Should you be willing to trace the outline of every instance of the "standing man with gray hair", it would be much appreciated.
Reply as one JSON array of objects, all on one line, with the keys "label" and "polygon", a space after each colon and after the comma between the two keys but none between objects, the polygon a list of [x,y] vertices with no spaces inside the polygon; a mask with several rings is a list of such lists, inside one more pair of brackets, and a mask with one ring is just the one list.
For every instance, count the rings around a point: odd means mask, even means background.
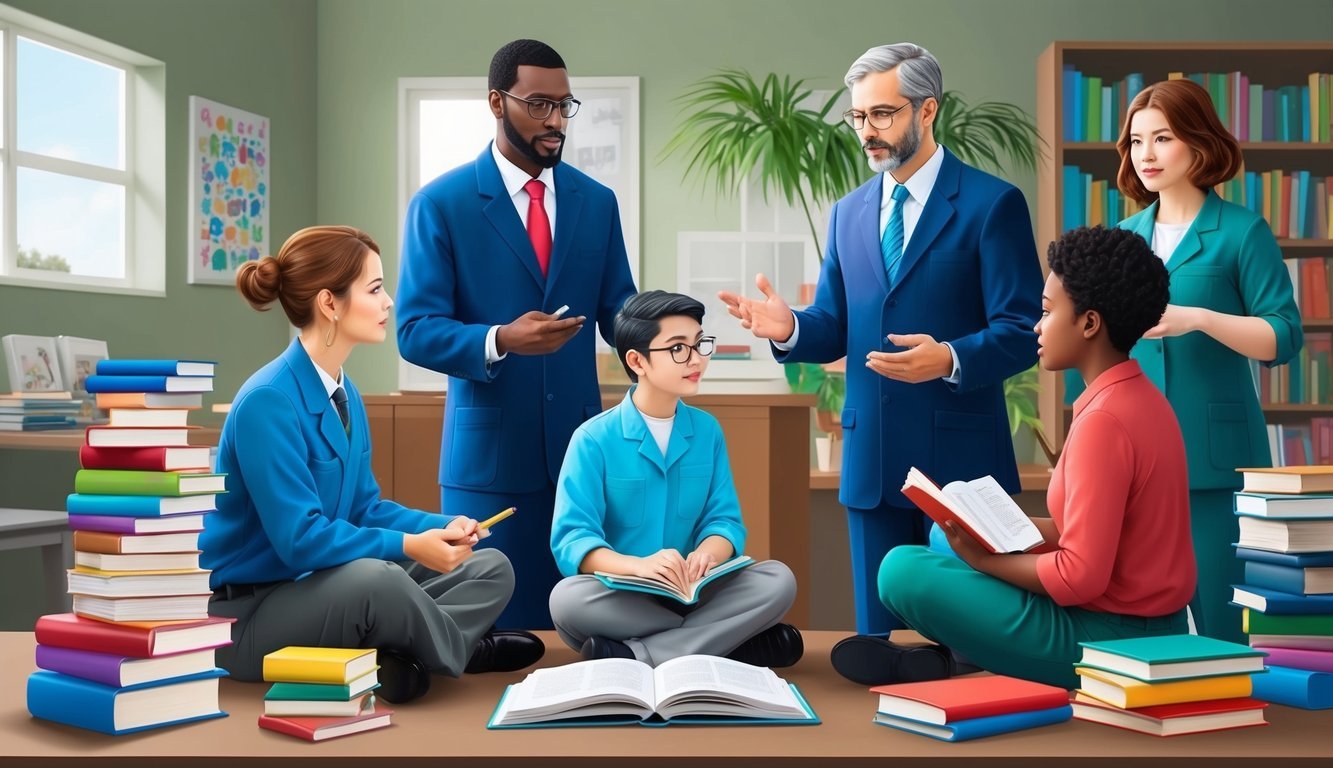
[{"label": "standing man with gray hair", "polygon": [[1020,490],[1002,385],[1005,379],[1034,365],[1042,280],[1027,204],[1015,186],[965,164],[934,140],[933,130],[943,96],[941,68],[929,51],[908,42],[871,48],[853,64],[845,78],[853,102],[843,119],[858,133],[871,167],[878,175],[832,207],[827,250],[813,306],[794,313],[761,274],[755,279],[763,298],[720,293],[732,314],[758,337],[769,339],[779,362],[829,362],[847,355],[847,397],[842,419],[845,442],[839,499],[847,511],[858,634],[835,645],[831,661],[840,674],[861,684],[940,678],[954,670],[952,656],[936,647],[909,649],[888,642],[888,633],[905,625],[879,601],[877,586],[881,560],[896,545],[925,543],[930,522],[900,491],[909,467],[918,467],[939,484],[991,475],[1011,494]]}]

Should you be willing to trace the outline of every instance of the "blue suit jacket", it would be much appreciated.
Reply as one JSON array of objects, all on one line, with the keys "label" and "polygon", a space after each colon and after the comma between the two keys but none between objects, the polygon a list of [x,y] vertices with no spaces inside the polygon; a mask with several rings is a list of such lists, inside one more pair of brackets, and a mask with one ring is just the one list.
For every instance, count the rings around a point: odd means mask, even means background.
[{"label": "blue suit jacket", "polygon": [[[883,503],[900,507],[913,506],[899,491],[910,466],[916,466],[940,484],[991,474],[1012,494],[1020,489],[1002,388],[1003,380],[1032,366],[1036,360],[1035,323],[1039,315],[1042,280],[1028,209],[1020,191],[1008,183],[964,164],[946,149],[937,180],[905,249],[895,285],[889,286],[881,253],[879,224],[883,180],[878,175],[833,206],[826,255],[813,306],[800,312],[798,344],[786,354],[774,350],[779,361],[827,362],[848,356],[840,502],[849,508],[872,509]],[[940,380],[911,384],[885,379],[863,365],[868,351],[900,351],[884,338],[888,334],[925,333],[954,347],[962,372],[956,386]]]},{"label": "blue suit jacket", "polygon": [[688,555],[708,536],[719,535],[730,541],[736,555],[743,552],[746,536],[722,430],[712,415],[678,401],[665,457],[631,399],[633,387],[620,405],[584,423],[575,433],[559,481],[550,543],[561,574],[572,577],[589,551],[604,547],[625,555],[644,557],[667,547]]},{"label": "blue suit jacket", "polygon": [[368,423],[359,390],[344,376],[350,416],[350,432],[345,431],[313,364],[298,340],[293,340],[285,352],[249,378],[238,392],[222,429],[216,471],[226,473],[227,493],[218,496],[217,511],[208,515],[200,542],[202,567],[212,569],[211,585],[258,583],[293,579],[305,573],[368,557],[403,561],[403,532],[415,533],[445,525],[449,517],[414,510],[380,498],[380,489],[372,473]]},{"label": "blue suit jacket", "polygon": [[[447,172],[421,189],[412,199],[406,215],[398,299],[398,344],[406,361],[449,375],[439,477],[442,487],[502,493],[529,493],[556,481],[569,438],[580,423],[601,410],[595,366],[594,320],[610,343],[614,317],[623,301],[634,293],[614,192],[564,163],[554,167],[554,182],[558,213],[548,277],[543,280],[535,254],[488,146],[476,161]],[[533,309],[551,312],[566,303],[571,316],[584,315],[590,319],[582,331],[555,353],[541,356],[510,355],[487,369],[484,340],[491,326],[502,325]]]}]

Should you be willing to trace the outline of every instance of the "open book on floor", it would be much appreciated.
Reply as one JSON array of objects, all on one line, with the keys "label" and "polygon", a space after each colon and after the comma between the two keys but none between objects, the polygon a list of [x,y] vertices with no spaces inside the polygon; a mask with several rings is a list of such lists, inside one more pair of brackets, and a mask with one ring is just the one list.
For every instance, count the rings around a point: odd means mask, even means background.
[{"label": "open book on floor", "polygon": [[767,669],[715,656],[694,655],[675,658],[654,668],[634,659],[601,659],[537,670],[518,684],[507,686],[487,726],[491,729],[591,726],[632,724],[665,725],[676,723],[733,725],[750,724],[810,725],[821,722],[797,689]]},{"label": "open book on floor", "polygon": [[971,481],[954,481],[941,488],[917,468],[911,467],[901,492],[943,528],[945,521],[953,521],[993,553],[1025,552],[1043,543],[1042,534],[993,477],[988,475]]},{"label": "open book on floor", "polygon": [[746,555],[739,555],[708,570],[702,578],[689,584],[688,589],[684,591],[664,580],[654,578],[613,574],[597,571],[593,574],[609,588],[643,592],[672,598],[687,605],[695,603],[702,587],[719,577],[748,566],[756,561]]}]

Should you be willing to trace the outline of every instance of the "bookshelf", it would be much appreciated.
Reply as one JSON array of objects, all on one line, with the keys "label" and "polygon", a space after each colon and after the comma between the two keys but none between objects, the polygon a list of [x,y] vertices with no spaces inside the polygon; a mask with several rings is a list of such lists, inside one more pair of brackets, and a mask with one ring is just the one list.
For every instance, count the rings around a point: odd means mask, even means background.
[{"label": "bookshelf", "polygon": [[[1113,114],[1124,115],[1123,106],[1135,96],[1123,84],[1136,82],[1129,76],[1139,74],[1145,86],[1168,78],[1168,73],[1244,73],[1250,85],[1261,84],[1265,90],[1308,86],[1310,73],[1333,73],[1333,41],[1293,42],[1178,42],[1056,41],[1044,50],[1037,62],[1037,123],[1050,155],[1038,171],[1037,243],[1041,254],[1066,228],[1066,166],[1075,166],[1113,190],[1120,160],[1113,141],[1121,126],[1103,119],[1101,129],[1109,124],[1112,131],[1094,141],[1073,141],[1066,131],[1067,106],[1087,107],[1085,90],[1080,102],[1066,103],[1077,95],[1067,92],[1066,65],[1074,67],[1083,77],[1098,77],[1104,85],[1122,84],[1112,95]],[[1333,177],[1333,143],[1311,131],[1310,140],[1274,140],[1283,137],[1266,135],[1270,113],[1251,114],[1245,125],[1244,101],[1235,100],[1233,132],[1240,134],[1245,163],[1242,172],[1308,171],[1315,180]],[[1038,406],[1047,436],[1055,446],[1062,446],[1072,412],[1065,402],[1063,374],[1042,371]],[[1315,403],[1262,403],[1269,424],[1309,424],[1311,419],[1333,417],[1333,406],[1324,398]],[[1297,264],[1310,259],[1327,260],[1333,270],[1333,240],[1325,237],[1278,237],[1285,258]],[[1305,332],[1326,334],[1333,330],[1333,318],[1310,318],[1303,321]],[[1286,123],[1286,138],[1305,139],[1298,134],[1302,125]],[[1103,217],[1110,226],[1119,221],[1108,203]],[[1238,77],[1223,82],[1244,88]],[[1072,132],[1083,138],[1095,128]],[[1247,140],[1252,132],[1258,140]]]}]

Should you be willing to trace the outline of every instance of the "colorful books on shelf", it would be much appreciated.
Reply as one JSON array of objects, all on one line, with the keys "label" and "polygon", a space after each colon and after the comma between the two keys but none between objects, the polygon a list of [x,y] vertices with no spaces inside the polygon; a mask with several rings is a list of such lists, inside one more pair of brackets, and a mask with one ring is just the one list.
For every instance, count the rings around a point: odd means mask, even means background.
[{"label": "colorful books on shelf", "polygon": [[520,683],[507,686],[486,727],[490,729],[625,725],[665,725],[676,723],[745,725],[813,725],[821,722],[795,686],[783,680],[770,670],[715,656],[692,655],[674,658],[654,668],[634,659],[603,659],[586,661],[533,671]]},{"label": "colorful books on shelf", "polygon": [[1248,646],[1196,635],[1176,635],[1083,642],[1083,656],[1075,666],[1081,682],[1073,704],[1075,718],[1160,736],[1167,736],[1265,724],[1262,702],[1251,700],[1254,673],[1263,671],[1264,652]]},{"label": "colorful books on shelf", "polygon": [[265,655],[263,663],[264,680],[273,683],[264,699],[264,713],[258,720],[259,727],[313,741],[318,741],[390,725],[391,711],[377,705],[374,690],[379,687],[375,649],[324,648],[289,646]]},{"label": "colorful books on shelf", "polygon": [[1071,713],[1067,691],[1061,688],[1000,675],[984,675],[923,682],[888,685],[871,688],[871,692],[880,695],[874,723],[947,741],[962,741],[1064,722],[1070,719]]}]

